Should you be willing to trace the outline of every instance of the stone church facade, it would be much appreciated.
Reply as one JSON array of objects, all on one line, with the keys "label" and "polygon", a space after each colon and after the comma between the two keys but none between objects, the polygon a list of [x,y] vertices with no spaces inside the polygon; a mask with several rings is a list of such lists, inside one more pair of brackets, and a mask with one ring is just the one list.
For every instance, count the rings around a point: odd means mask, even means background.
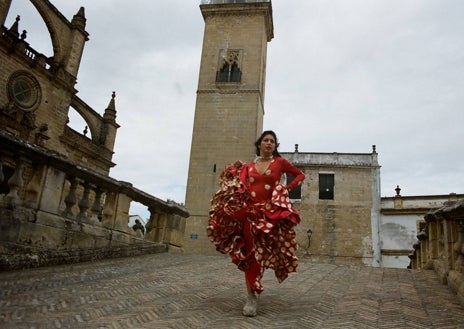
[{"label": "stone church facade", "polygon": [[[110,168],[116,165],[112,162],[115,139],[119,125],[116,121],[115,93],[110,97],[108,106],[101,115],[77,96],[75,87],[83,50],[89,35],[85,29],[86,21],[84,8],[80,8],[69,22],[48,0],[31,0],[32,4],[43,19],[49,31],[54,53],[50,57],[38,52],[27,42],[27,32],[20,29],[20,15],[7,28],[5,24],[12,0],[0,1],[0,23],[1,27],[0,44],[0,269],[17,268],[137,254],[148,252],[166,251],[170,243],[179,244],[180,235],[175,224],[188,215],[185,208],[173,202],[166,202],[137,189],[129,183],[116,180],[109,176]],[[150,219],[145,236],[141,236],[128,227],[130,205],[133,200],[146,205],[150,213]],[[73,130],[68,124],[68,113],[71,107],[80,115],[86,123],[89,135]]]}]

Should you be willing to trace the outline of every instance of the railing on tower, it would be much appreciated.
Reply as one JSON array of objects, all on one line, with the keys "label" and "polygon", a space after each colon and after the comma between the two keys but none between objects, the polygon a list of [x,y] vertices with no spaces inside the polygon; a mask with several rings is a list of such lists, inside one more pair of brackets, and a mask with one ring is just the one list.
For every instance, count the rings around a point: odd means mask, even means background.
[{"label": "railing on tower", "polygon": [[222,4],[241,3],[250,3],[267,2],[271,2],[271,0],[201,0],[201,3],[202,5],[207,4]]}]

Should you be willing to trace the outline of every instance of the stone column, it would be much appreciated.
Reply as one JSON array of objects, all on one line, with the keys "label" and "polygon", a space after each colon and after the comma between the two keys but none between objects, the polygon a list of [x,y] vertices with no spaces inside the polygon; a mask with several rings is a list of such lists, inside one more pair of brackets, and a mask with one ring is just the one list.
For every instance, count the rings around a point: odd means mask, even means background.
[{"label": "stone column", "polygon": [[21,205],[22,202],[18,194],[19,190],[23,187],[24,182],[22,177],[24,169],[24,161],[19,157],[16,162],[16,167],[13,175],[8,181],[9,186],[10,190],[8,194],[5,196],[4,201],[8,208],[14,208]]}]

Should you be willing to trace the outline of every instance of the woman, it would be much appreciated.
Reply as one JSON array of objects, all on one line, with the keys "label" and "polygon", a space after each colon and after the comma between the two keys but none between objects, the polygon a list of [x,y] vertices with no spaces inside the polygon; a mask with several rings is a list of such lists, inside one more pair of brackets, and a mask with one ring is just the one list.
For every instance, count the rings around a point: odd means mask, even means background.
[{"label": "woman", "polygon": [[[215,195],[211,203],[210,218],[207,234],[220,252],[229,254],[236,265],[245,272],[245,278],[248,295],[247,301],[243,309],[243,316],[255,316],[257,312],[257,297],[263,290],[261,279],[266,268],[274,269],[277,278],[280,283],[287,278],[288,273],[296,271],[298,263],[295,253],[297,247],[293,227],[300,222],[299,213],[293,208],[289,198],[288,191],[300,184],[305,178],[303,172],[281,157],[277,149],[279,144],[276,135],[273,131],[264,131],[255,143],[257,156],[254,162],[246,164],[238,161],[226,168],[220,178],[220,189]],[[295,178],[287,185],[281,182],[282,176],[287,173]]]}]

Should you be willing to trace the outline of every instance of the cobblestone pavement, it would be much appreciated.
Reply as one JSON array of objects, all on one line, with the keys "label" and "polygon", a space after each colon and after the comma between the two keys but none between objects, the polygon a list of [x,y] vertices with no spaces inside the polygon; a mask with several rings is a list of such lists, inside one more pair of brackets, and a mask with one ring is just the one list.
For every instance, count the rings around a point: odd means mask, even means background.
[{"label": "cobblestone pavement", "polygon": [[0,328],[150,328],[154,329],[171,328],[332,328],[464,328],[464,309],[446,286],[440,284],[433,271],[361,267],[342,265],[318,264],[301,261],[298,273],[292,274],[283,284],[278,284],[271,271],[267,270],[263,281],[265,290],[260,297],[258,317],[248,318],[240,314],[246,295],[243,274],[224,256],[202,256],[163,253],[132,258],[117,259],[0,273]]}]

